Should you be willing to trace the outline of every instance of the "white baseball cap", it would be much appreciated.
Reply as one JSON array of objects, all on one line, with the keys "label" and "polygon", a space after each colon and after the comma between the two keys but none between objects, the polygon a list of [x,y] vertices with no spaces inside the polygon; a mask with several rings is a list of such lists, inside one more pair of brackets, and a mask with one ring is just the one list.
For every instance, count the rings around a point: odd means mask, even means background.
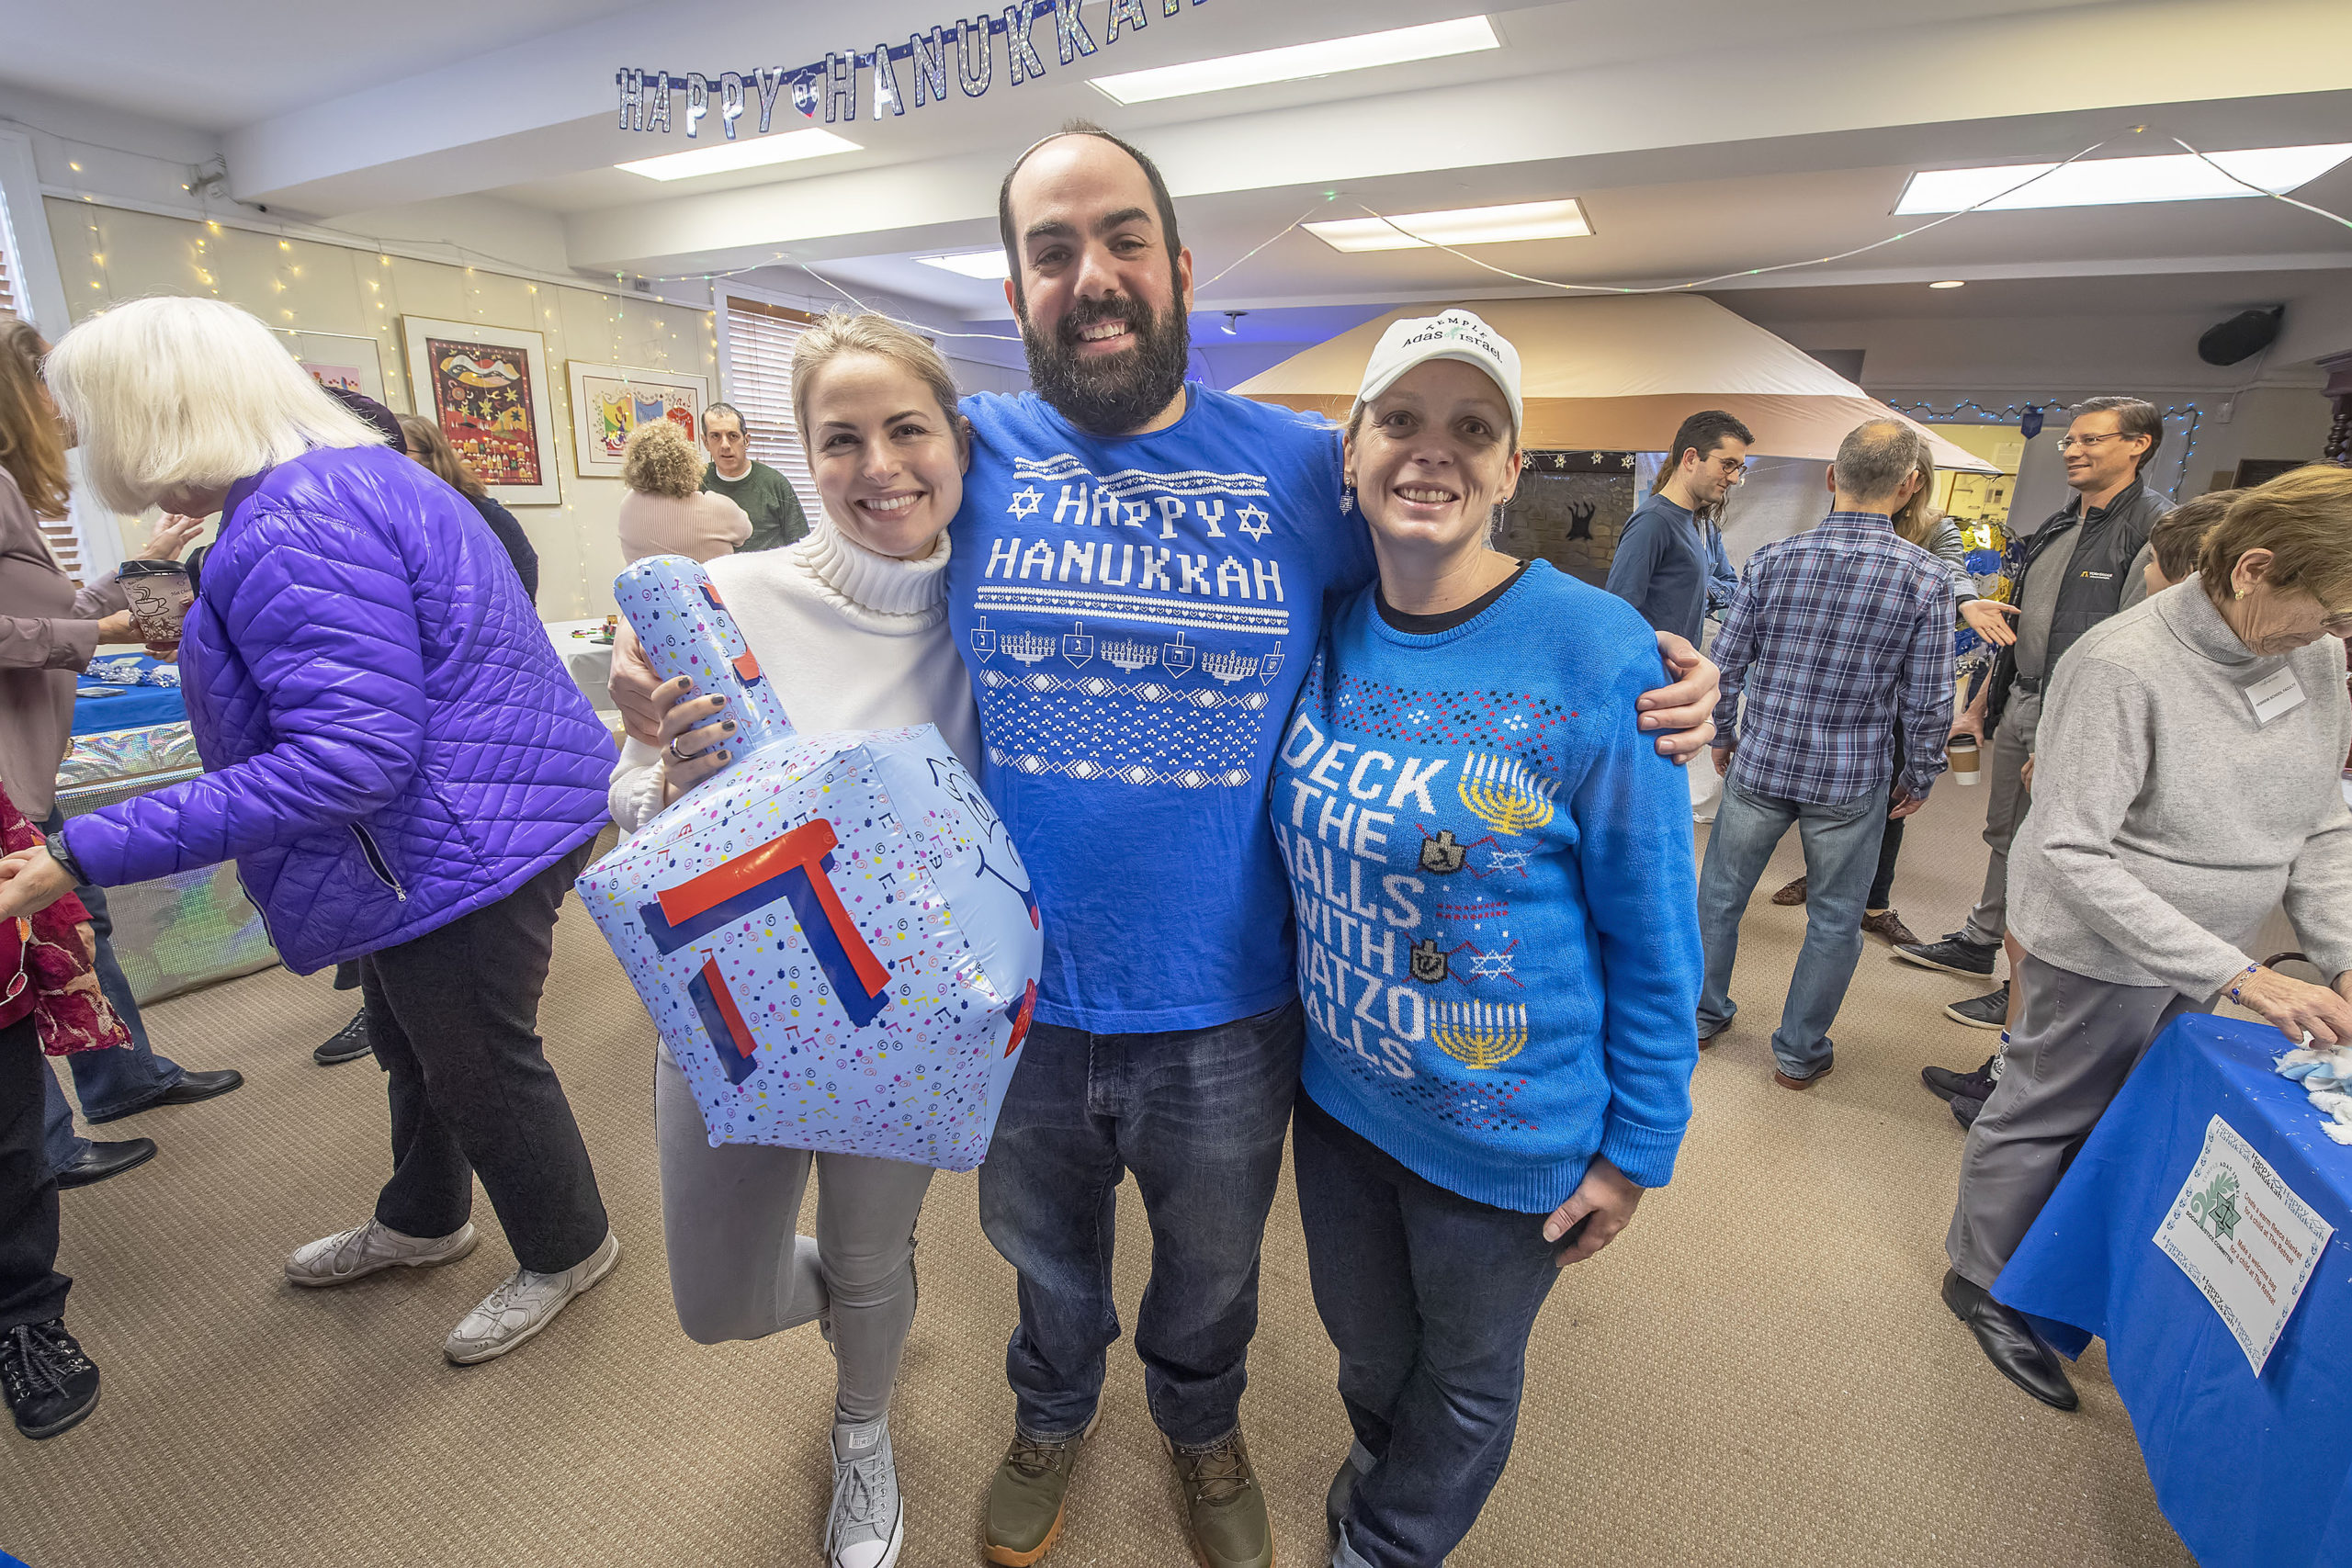
[{"label": "white baseball cap", "polygon": [[1510,408],[1514,434],[1524,427],[1520,356],[1514,345],[1477,316],[1464,310],[1449,310],[1434,317],[1403,319],[1391,323],[1383,333],[1370,357],[1357,399],[1357,407],[1379,398],[1409,370],[1429,360],[1448,359],[1471,365],[1487,373],[1502,392]]}]

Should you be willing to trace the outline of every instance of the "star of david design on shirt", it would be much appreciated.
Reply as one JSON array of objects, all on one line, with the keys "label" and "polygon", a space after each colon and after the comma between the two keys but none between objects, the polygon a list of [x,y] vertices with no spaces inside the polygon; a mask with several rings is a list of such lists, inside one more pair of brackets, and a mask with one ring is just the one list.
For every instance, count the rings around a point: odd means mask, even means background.
[{"label": "star of david design on shirt", "polygon": [[1007,510],[1017,518],[1026,518],[1035,513],[1042,500],[1042,492],[1033,485],[1014,492]]},{"label": "star of david design on shirt", "polygon": [[1236,514],[1239,530],[1256,542],[1261,542],[1272,530],[1267,520],[1269,514],[1252,503],[1241,508]]}]

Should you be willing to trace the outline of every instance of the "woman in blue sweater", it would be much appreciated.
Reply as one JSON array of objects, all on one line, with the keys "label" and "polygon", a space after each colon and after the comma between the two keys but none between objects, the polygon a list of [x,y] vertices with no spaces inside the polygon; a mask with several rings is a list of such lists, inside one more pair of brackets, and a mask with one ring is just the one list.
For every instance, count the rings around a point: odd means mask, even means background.
[{"label": "woman in blue sweater", "polygon": [[1516,487],[1521,408],[1518,354],[1475,315],[1453,311],[1392,324],[1373,355],[1347,433],[1346,476],[1369,524],[1381,577],[1338,612],[1283,739],[1272,799],[1300,930],[1298,982],[1310,1024],[1293,1148],[1317,1308],[1341,1357],[1340,1385],[1356,1438],[1329,1497],[1335,1568],[1425,1568],[1442,1562],[1474,1523],[1509,1457],[1530,1331],[1559,1268],[1589,1258],[1624,1229],[1645,1190],[1667,1182],[1689,1118],[1701,957],[1687,786],[1637,733],[1634,703],[1656,675],[1655,638],[1637,613],[1604,592],[1487,547],[1492,512]]}]

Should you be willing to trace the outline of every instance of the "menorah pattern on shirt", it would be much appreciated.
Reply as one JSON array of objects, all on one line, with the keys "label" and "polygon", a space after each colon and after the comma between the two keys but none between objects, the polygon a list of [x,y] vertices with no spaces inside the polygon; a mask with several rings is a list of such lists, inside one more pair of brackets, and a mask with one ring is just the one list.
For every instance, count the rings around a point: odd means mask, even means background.
[{"label": "menorah pattern on shirt", "polygon": [[1492,1068],[1520,1054],[1528,1039],[1528,1008],[1523,1004],[1498,1004],[1473,1002],[1430,1002],[1429,1007],[1429,1037],[1451,1056],[1477,1071]]},{"label": "menorah pattern on shirt", "polygon": [[1551,822],[1558,780],[1539,776],[1514,756],[1473,751],[1466,759],[1456,784],[1456,794],[1468,809],[1498,832],[1527,836]]}]

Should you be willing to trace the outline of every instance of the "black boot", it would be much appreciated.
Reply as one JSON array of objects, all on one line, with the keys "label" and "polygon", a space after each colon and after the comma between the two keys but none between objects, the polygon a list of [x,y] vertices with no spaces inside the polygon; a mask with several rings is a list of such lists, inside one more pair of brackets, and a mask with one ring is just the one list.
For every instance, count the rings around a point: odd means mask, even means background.
[{"label": "black boot", "polygon": [[19,1325],[0,1333],[0,1387],[12,1411],[17,1429],[28,1438],[40,1439],[53,1437],[77,1425],[97,1406],[101,1374],[57,1317],[42,1323]]}]

